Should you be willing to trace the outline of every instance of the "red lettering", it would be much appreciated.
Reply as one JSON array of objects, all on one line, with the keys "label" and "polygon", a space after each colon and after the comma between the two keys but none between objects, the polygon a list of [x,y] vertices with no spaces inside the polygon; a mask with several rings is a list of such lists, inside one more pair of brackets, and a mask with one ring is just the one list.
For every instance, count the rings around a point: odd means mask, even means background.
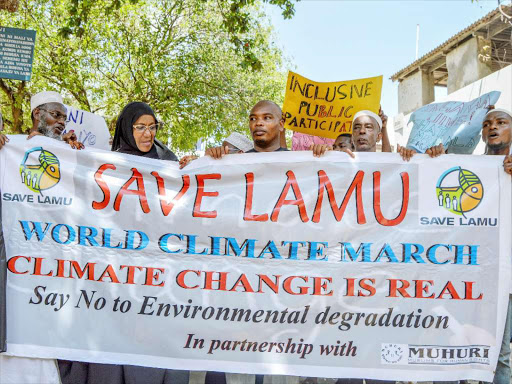
[{"label": "red lettering", "polygon": [[245,290],[243,291],[246,292],[254,293],[254,291],[251,286],[245,274],[241,274],[240,276],[233,286],[230,290],[231,291],[237,291],[237,289],[236,288],[240,286],[241,287]]},{"label": "red lettering", "polygon": [[[204,289],[209,290],[214,290],[213,285],[214,281],[219,283],[217,290],[223,291],[227,291],[226,286],[227,272],[223,272],[205,271],[205,282]],[[214,273],[218,273],[219,277],[219,279],[213,279],[213,275]]]},{"label": "red lettering", "polygon": [[165,281],[163,281],[159,284],[155,284],[153,283],[158,283],[158,281],[161,276],[165,271],[165,269],[164,268],[160,268],[146,267],[146,279],[144,284],[142,285],[155,286],[162,287],[165,285]]},{"label": "red lettering", "polygon": [[330,205],[335,218],[338,222],[342,220],[345,210],[355,189],[356,192],[356,200],[357,220],[358,224],[365,224],[366,220],[363,207],[362,192],[362,184],[364,176],[364,171],[358,171],[354,177],[351,184],[348,189],[340,206],[338,208],[332,185],[325,171],[321,170],[318,173],[319,182],[317,202],[315,206],[312,222],[319,223],[321,212],[324,193],[324,189],[326,189]]},{"label": "red lettering", "polygon": [[328,283],[332,283],[332,278],[328,277],[313,277],[313,291],[312,295],[323,296],[331,296],[333,295],[333,291],[325,292],[328,288]]},{"label": "red lettering", "polygon": [[196,175],[197,187],[197,191],[195,200],[194,204],[193,217],[209,218],[213,218],[217,217],[217,211],[201,211],[201,205],[203,197],[215,197],[219,195],[219,191],[211,192],[204,192],[204,180],[221,180],[221,174],[202,174],[200,175]]},{"label": "red lettering", "polygon": [[183,196],[188,190],[190,186],[190,179],[189,175],[183,175],[182,177],[183,185],[179,192],[175,196],[170,202],[168,199],[163,178],[155,171],[150,173],[156,178],[158,190],[161,209],[164,216],[167,216],[172,210],[175,205]]},{"label": "red lettering", "polygon": [[112,265],[109,264],[100,277],[97,281],[99,282],[103,282],[103,279],[107,277],[110,279],[112,283],[120,283],[112,266]]},{"label": "red lettering", "polygon": [[190,272],[194,273],[199,277],[201,273],[200,271],[194,270],[184,270],[180,272],[179,272],[177,276],[176,277],[177,284],[182,288],[187,289],[195,289],[199,287],[198,283],[194,286],[187,286],[185,283],[185,275]]},{"label": "red lettering", "polygon": [[346,278],[347,284],[347,292],[346,296],[348,296],[353,297],[355,294],[355,278]]},{"label": "red lettering", "polygon": [[123,284],[135,284],[134,279],[135,269],[137,269],[141,272],[144,268],[140,266],[133,266],[125,265],[121,265],[120,268],[121,270],[125,268],[127,268],[127,278],[125,283]]},{"label": "red lettering", "polygon": [[67,261],[68,260],[56,259],[57,261],[57,275],[56,273],[55,277],[67,278],[71,278],[69,276],[65,276],[64,273],[65,268],[65,264]]},{"label": "red lettering", "polygon": [[16,263],[18,259],[24,259],[28,262],[32,261],[30,257],[22,256],[14,256],[9,259],[7,263],[7,267],[10,272],[16,274],[25,274],[29,272],[27,271],[23,272],[19,272],[16,268]]},{"label": "red lettering", "polygon": [[452,300],[459,300],[461,299],[451,281],[448,281],[441,292],[437,298],[438,299],[443,299],[443,296],[446,294],[450,294]]},{"label": "red lettering", "polygon": [[105,208],[109,204],[110,198],[110,190],[107,184],[102,177],[103,174],[107,169],[116,170],[116,167],[112,164],[102,164],[95,173],[94,178],[97,184],[100,188],[104,196],[103,201],[99,202],[93,201],[92,204],[92,208],[96,210],[100,210]]},{"label": "red lettering", "polygon": [[[114,202],[114,210],[119,211],[122,198],[126,195],[134,195],[139,197],[139,201],[143,212],[148,214],[150,211],[147,200],[143,178],[140,172],[135,168],[131,168],[132,176],[122,187],[118,193]],[[135,181],[137,185],[137,190],[128,190],[129,186]]]},{"label": "red lettering", "polygon": [[41,269],[43,260],[46,260],[43,258],[36,257],[34,258],[35,262],[34,267],[34,271],[32,275],[41,276],[53,276],[53,271],[50,271],[50,272],[46,274],[42,274]]},{"label": "red lettering", "polygon": [[375,279],[371,278],[364,278],[359,281],[359,286],[368,293],[366,295],[364,291],[359,290],[358,292],[358,296],[363,297],[370,297],[375,295],[376,291],[376,290],[373,285],[366,283],[368,282],[372,282],[370,283],[375,284]]},{"label": "red lettering", "polygon": [[381,172],[373,172],[373,181],[374,185],[373,192],[373,201],[375,216],[378,223],[384,226],[395,226],[401,223],[404,219],[406,215],[408,207],[409,197],[409,176],[407,172],[401,172],[402,186],[402,204],[401,209],[399,215],[395,219],[391,220],[386,219],[383,215],[381,209],[380,186],[380,180]]},{"label": "red lettering", "polygon": [[[309,222],[303,198],[300,190],[295,176],[292,171],[287,171],[287,180],[285,185],[276,205],[273,210],[271,216],[271,221],[276,222],[278,218],[280,211],[283,205],[296,205],[298,208],[300,217],[303,222]],[[290,188],[290,186],[295,196],[295,200],[285,200]]]},{"label": "red lettering", "polygon": [[81,279],[85,273],[86,269],[88,274],[87,279],[90,280],[94,280],[94,270],[96,263],[87,263],[83,269],[80,268],[80,266],[77,261],[71,260],[70,261],[70,273],[69,277],[73,279],[73,270],[74,270],[78,278]]},{"label": "red lettering", "polygon": [[266,275],[262,275],[258,274],[259,280],[259,288],[257,292],[258,293],[263,293],[262,289],[263,289],[262,283],[263,283],[275,293],[277,294],[279,290],[279,282],[281,275],[273,275],[275,278],[275,282],[271,281],[269,277]]},{"label": "red lettering", "polygon": [[[397,298],[399,292],[402,297],[408,298],[412,297],[405,291],[409,288],[410,284],[407,280],[397,279],[389,279],[389,295],[386,297],[392,297]],[[401,282],[402,285],[399,288],[397,282]]]},{"label": "red lettering", "polygon": [[467,281],[464,282],[465,286],[465,300],[482,300],[483,296],[482,292],[477,298],[475,298],[473,296],[473,284],[475,284],[475,282],[465,282]]},{"label": "red lettering", "polygon": [[304,286],[298,287],[299,288],[299,292],[294,292],[291,287],[292,281],[295,279],[301,279],[305,282],[308,282],[308,277],[306,276],[290,276],[283,281],[283,288],[288,294],[295,295],[304,295],[308,293],[308,287]]},{"label": "red lettering", "polygon": [[[419,298],[432,299],[436,296],[433,294],[429,296],[424,296],[424,294],[428,294],[429,288],[429,287],[433,285],[435,283],[431,280],[414,280],[415,282],[415,298]],[[424,284],[428,283],[428,285]]]},{"label": "red lettering", "polygon": [[259,221],[261,222],[268,221],[268,214],[259,214],[253,215],[252,212],[253,195],[254,183],[254,173],[245,173],[246,183],[246,193],[244,213],[244,221]]}]

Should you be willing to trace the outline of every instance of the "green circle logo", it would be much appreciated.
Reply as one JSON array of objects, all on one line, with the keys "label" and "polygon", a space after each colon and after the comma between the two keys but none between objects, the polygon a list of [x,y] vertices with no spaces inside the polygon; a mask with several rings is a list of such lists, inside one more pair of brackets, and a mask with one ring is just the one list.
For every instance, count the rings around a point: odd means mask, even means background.
[{"label": "green circle logo", "polygon": [[475,173],[466,169],[462,169],[460,166],[451,168],[442,174],[437,183],[436,190],[436,194],[439,206],[443,207],[447,210],[455,214],[465,216],[465,213],[474,210],[480,203],[484,195],[484,189],[480,179]]},{"label": "green circle logo", "polygon": [[23,185],[24,183],[32,192],[40,193],[55,186],[60,180],[60,163],[57,157],[52,153],[40,147],[36,147],[27,151],[21,164],[20,165],[20,172]]}]

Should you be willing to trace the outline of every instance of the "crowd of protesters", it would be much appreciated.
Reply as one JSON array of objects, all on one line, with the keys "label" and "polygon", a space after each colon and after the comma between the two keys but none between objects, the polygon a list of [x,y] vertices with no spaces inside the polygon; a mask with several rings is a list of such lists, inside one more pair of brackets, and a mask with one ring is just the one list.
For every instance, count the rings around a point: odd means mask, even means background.
[{"label": "crowd of protesters", "polygon": [[[129,366],[59,361],[58,368],[52,360],[0,357],[2,369],[0,380],[10,377],[22,377],[32,371],[46,382],[79,383],[101,383],[124,384],[140,383],[155,384],[188,384],[189,372],[185,371]],[[253,106],[248,117],[250,137],[235,133],[226,138],[220,146],[207,149],[204,155],[216,159],[233,154],[289,151],[284,140],[284,121],[281,109],[275,102],[264,100]],[[132,102],[123,109],[118,118],[111,150],[117,152],[166,161],[178,161],[176,155],[155,137],[161,125],[150,106],[141,102]],[[312,156],[322,156],[330,150],[343,152],[354,158],[354,152],[377,152],[377,143],[382,142],[382,152],[392,152],[386,128],[387,118],[381,109],[379,114],[364,110],[354,114],[352,122],[352,134],[340,134],[332,145],[320,144],[311,145]],[[83,146],[72,131],[65,134],[66,110],[60,95],[55,92],[42,92],[33,96],[31,100],[31,111],[32,125],[28,139],[38,135],[64,141],[74,149],[81,150]],[[504,156],[504,171],[512,175],[512,157],[510,153],[512,141],[512,112],[502,109],[491,109],[486,115],[482,124],[482,138],[486,146],[486,155]],[[503,341],[493,384],[510,384],[510,323],[511,307],[510,300]],[[226,384],[226,374],[210,372],[206,376],[206,384]],[[397,150],[405,161],[409,161],[414,154],[414,150],[398,145]],[[431,157],[438,157],[446,152],[441,144],[425,151]],[[185,155],[179,162],[181,169],[198,157]],[[339,379],[337,384],[361,384],[363,379]],[[9,143],[8,137],[0,133],[0,149]],[[255,384],[263,384],[263,376],[256,375]],[[386,381],[366,380],[366,383],[391,383]]]}]

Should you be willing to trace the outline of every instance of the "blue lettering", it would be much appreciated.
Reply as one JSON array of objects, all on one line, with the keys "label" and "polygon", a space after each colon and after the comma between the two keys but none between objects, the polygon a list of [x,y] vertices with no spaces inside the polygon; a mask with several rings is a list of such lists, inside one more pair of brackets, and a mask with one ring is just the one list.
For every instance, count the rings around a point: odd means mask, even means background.
[{"label": "blue lettering", "polygon": [[[409,243],[402,243],[403,249],[403,262],[405,263],[409,263],[411,262],[411,258],[418,263],[427,263],[422,259],[421,255],[424,251],[424,247],[423,246],[419,244]],[[412,247],[416,247],[414,251],[413,252]]]},{"label": "blue lettering", "polygon": [[323,255],[323,251],[327,246],[328,248],[328,243],[326,242],[309,242],[309,246],[308,257],[309,260],[323,261],[327,261],[328,259],[328,255],[325,255],[325,257],[318,259],[317,256],[321,256]]},{"label": "blue lettering", "polygon": [[241,256],[244,249],[245,249],[245,256],[249,258],[254,258],[255,239],[247,239],[243,242],[241,246],[240,246],[235,238],[228,237],[226,239],[225,256],[231,256],[230,250],[232,250],[235,256]]},{"label": "blue lettering", "polygon": [[440,262],[438,261],[436,256],[436,252],[438,248],[443,247],[447,249],[449,251],[451,251],[452,247],[452,245],[442,244],[436,244],[432,246],[427,250],[427,259],[434,264],[446,264],[450,261],[448,260],[443,261],[445,262]]},{"label": "blue lettering", "polygon": [[469,261],[466,265],[478,265],[477,260],[477,250],[479,246],[477,245],[467,245],[468,248],[469,246],[469,253],[464,253],[464,245],[456,245],[455,254],[455,260],[454,264],[463,264],[464,259],[465,255],[469,257]]},{"label": "blue lettering", "polygon": [[[54,241],[60,244],[68,244],[75,240],[76,236],[76,233],[74,229],[70,226],[66,224],[56,224],[58,225],[54,226],[51,232],[51,236]],[[67,239],[63,241],[61,238],[60,229],[62,228],[66,228],[68,233],[67,235]]]},{"label": "blue lettering", "polygon": [[[79,242],[78,244],[83,246],[87,246],[86,241],[87,240],[91,246],[99,246],[99,245],[95,239],[98,233],[97,229],[93,227],[83,226],[78,226],[78,232]],[[88,231],[90,233],[85,233]]]},{"label": "blue lettering", "polygon": [[[148,237],[145,233],[141,231],[131,230],[124,231],[127,232],[126,239],[125,249],[132,250],[141,250],[146,248],[149,242],[149,238]],[[140,238],[140,243],[138,247],[134,248],[134,238],[135,234],[138,234]]]},{"label": "blue lettering", "polygon": [[389,262],[395,263],[399,263],[392,249],[389,245],[390,244],[385,243],[374,262],[380,262],[381,257],[387,257]]},{"label": "blue lettering", "polygon": [[282,259],[282,258],[274,242],[273,241],[269,241],[262,251],[258,257],[262,257],[267,253],[269,253],[275,259]]},{"label": "blue lettering", "polygon": [[184,236],[180,234],[169,233],[164,235],[160,237],[159,242],[159,246],[161,250],[167,253],[175,254],[183,252],[183,250],[181,249],[175,250],[173,251],[168,248],[168,242],[170,237],[176,237],[180,240],[182,241],[184,240]]},{"label": "blue lettering", "polygon": [[44,238],[50,227],[52,223],[45,223],[46,225],[45,229],[43,231],[42,227],[41,222],[30,222],[32,225],[32,229],[29,228],[29,222],[20,220],[19,222],[20,222],[26,241],[30,241],[33,235],[35,234],[37,238],[38,241],[42,241]]},{"label": "blue lettering", "polygon": [[341,262],[348,261],[344,259],[347,254],[351,262],[352,261],[356,261],[358,257],[362,255],[361,262],[371,262],[370,256],[371,246],[374,243],[361,243],[356,253],[351,243],[347,242],[341,242]]}]

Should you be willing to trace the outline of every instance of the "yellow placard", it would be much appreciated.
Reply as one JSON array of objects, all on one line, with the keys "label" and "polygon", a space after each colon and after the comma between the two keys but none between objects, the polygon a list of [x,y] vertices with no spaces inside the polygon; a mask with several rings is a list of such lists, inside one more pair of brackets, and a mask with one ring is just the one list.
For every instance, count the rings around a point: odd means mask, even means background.
[{"label": "yellow placard", "polygon": [[368,110],[379,113],[383,76],[336,82],[315,82],[290,71],[288,75],[286,92],[283,110],[285,121],[285,128],[308,134],[335,139],[342,133],[352,133],[351,125],[354,114],[361,110]]}]

